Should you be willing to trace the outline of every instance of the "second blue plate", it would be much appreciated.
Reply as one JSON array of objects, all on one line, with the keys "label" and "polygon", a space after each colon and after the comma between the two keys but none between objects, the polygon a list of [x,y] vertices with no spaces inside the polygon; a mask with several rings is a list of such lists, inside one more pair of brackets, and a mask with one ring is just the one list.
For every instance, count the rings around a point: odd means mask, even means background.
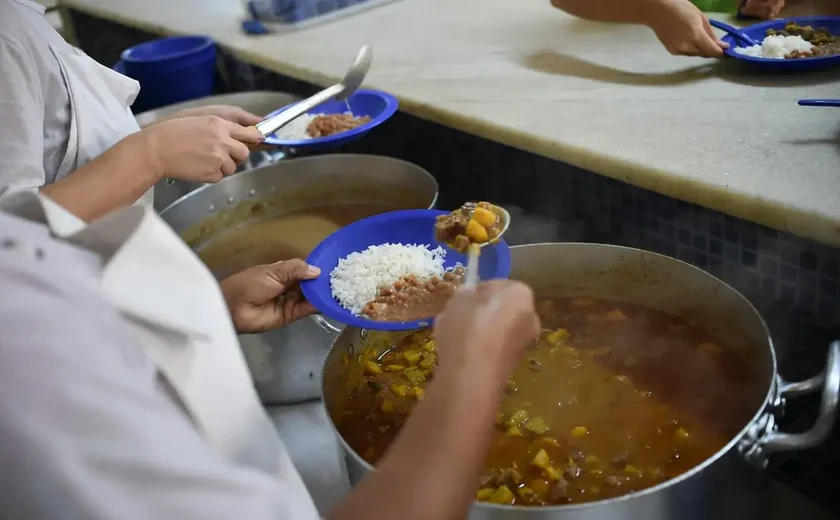
[{"label": "second blue plate", "polygon": [[[761,58],[746,56],[735,52],[735,47],[743,44],[734,36],[727,34],[721,40],[729,44],[730,48],[725,51],[726,55],[752,65],[769,70],[781,72],[790,72],[822,69],[840,65],[840,55],[807,58],[781,59]],[[765,38],[767,29],[782,30],[789,22],[794,22],[801,26],[809,25],[815,28],[827,28],[834,36],[840,36],[840,17],[801,17],[773,20],[752,25],[742,28],[742,32],[760,42]]]}]

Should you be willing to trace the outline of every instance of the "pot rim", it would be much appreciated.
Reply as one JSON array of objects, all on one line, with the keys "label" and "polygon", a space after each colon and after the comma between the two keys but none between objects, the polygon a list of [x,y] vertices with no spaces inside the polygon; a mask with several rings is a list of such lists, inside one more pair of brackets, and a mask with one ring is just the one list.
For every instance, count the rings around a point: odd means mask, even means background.
[{"label": "pot rim", "polygon": [[[735,436],[719,450],[702,462],[683,474],[641,491],[601,500],[576,504],[543,506],[524,506],[502,505],[473,501],[471,507],[495,509],[520,512],[524,511],[557,512],[579,510],[610,504],[614,504],[655,493],[689,479],[705,470],[733,449],[749,431],[766,414],[766,410],[775,390],[778,373],[777,360],[772,338],[767,323],[752,303],[740,292],[719,278],[691,264],[673,257],[637,248],[617,245],[588,242],[542,242],[512,246],[511,249],[562,245],[613,248],[621,249],[629,252],[644,253],[683,264],[715,280],[735,293],[755,314],[759,319],[766,339],[766,345],[770,351],[772,371],[765,397],[753,416]],[[356,453],[348,444],[338,431],[330,413],[326,410],[329,424],[342,447],[349,454],[368,471],[373,472],[375,468]],[[326,362],[321,371],[321,393],[322,403],[326,403],[324,392],[324,382]],[[348,327],[341,334],[355,328]]]},{"label": "pot rim", "polygon": [[158,213],[162,218],[181,203],[198,194],[229,182],[234,182],[233,179],[256,172],[260,172],[267,168],[272,168],[295,162],[307,162],[322,161],[328,158],[331,161],[343,159],[355,159],[360,158],[379,159],[411,166],[415,168],[434,184],[435,192],[428,207],[433,208],[437,205],[440,194],[440,186],[437,180],[428,170],[414,163],[390,156],[371,154],[332,154],[290,158],[285,158],[271,164],[230,175],[215,183],[205,183],[201,186],[183,195],[169,204]]}]

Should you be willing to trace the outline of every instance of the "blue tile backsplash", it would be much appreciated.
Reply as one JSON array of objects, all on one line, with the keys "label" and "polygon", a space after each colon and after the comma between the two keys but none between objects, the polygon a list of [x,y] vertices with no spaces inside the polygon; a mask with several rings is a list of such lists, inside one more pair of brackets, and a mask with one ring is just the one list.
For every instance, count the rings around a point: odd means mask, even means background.
[{"label": "blue tile backsplash", "polygon": [[[829,342],[840,337],[840,250],[658,194],[563,164],[472,136],[400,113],[362,139],[338,151],[389,155],[417,163],[435,175],[441,187],[440,208],[454,208],[467,199],[484,199],[505,205],[514,212],[514,223],[506,236],[511,244],[544,241],[586,241],[619,244],[642,248],[673,256],[707,270],[738,289],[754,303],[768,322],[777,348],[781,374],[790,381],[811,377],[823,368]],[[773,457],[770,470],[774,477],[794,486],[832,511],[840,511],[840,432],[836,427],[830,439],[817,449]],[[121,49],[153,37],[73,11],[78,36],[85,51],[104,63],[115,62]],[[306,96],[317,88],[237,61],[229,56],[223,56],[227,90],[285,90]],[[816,395],[788,401],[783,426],[789,431],[804,431],[813,423],[817,408]]]}]

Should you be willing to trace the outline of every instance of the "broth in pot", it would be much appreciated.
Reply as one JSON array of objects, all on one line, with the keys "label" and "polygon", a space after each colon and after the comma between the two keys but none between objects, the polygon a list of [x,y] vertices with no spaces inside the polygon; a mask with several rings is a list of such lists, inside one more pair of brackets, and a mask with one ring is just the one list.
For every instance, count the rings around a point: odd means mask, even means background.
[{"label": "broth in pot", "polygon": [[[760,380],[741,357],[700,328],[677,317],[637,305],[587,298],[556,298],[537,301],[544,329],[511,377],[494,426],[493,440],[482,478],[476,484],[477,501],[520,506],[562,505],[606,499],[640,491],[683,474],[715,454],[748,422],[764,389]],[[364,374],[354,387],[350,398],[334,420],[340,433],[353,450],[373,465],[381,458],[418,402],[423,399],[426,383],[434,377],[437,360],[435,343],[429,330],[415,332],[380,357],[372,349],[362,353]]]},{"label": "broth in pot", "polygon": [[253,219],[214,234],[195,248],[198,255],[219,280],[249,267],[295,258],[305,259],[312,250],[328,236],[342,227],[368,217],[396,209],[383,204],[369,203],[347,203],[306,209],[281,214]]}]

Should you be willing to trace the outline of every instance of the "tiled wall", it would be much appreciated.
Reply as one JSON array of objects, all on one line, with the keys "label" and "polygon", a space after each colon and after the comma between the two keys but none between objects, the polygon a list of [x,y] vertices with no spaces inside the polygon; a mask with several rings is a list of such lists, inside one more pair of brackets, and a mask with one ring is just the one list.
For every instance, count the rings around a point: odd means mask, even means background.
[{"label": "tiled wall", "polygon": [[[690,262],[725,280],[746,295],[759,308],[770,326],[779,353],[781,374],[791,380],[806,378],[822,370],[829,341],[840,338],[840,250],[689,204],[550,160],[490,142],[400,113],[364,138],[339,151],[391,155],[419,164],[434,174],[441,187],[441,208],[453,208],[467,199],[487,199],[520,210],[508,235],[513,243],[578,240],[627,245],[652,250]],[[840,511],[840,428],[836,428],[830,439],[819,448],[789,455],[773,456],[772,475],[794,486],[833,511]],[[81,44],[94,58],[114,61],[119,49],[151,37],[77,13],[76,27],[97,38],[80,37]],[[284,90],[303,95],[314,92],[313,87],[225,57],[229,90]],[[783,425],[793,432],[807,429],[816,416],[816,396],[789,401]]]}]

